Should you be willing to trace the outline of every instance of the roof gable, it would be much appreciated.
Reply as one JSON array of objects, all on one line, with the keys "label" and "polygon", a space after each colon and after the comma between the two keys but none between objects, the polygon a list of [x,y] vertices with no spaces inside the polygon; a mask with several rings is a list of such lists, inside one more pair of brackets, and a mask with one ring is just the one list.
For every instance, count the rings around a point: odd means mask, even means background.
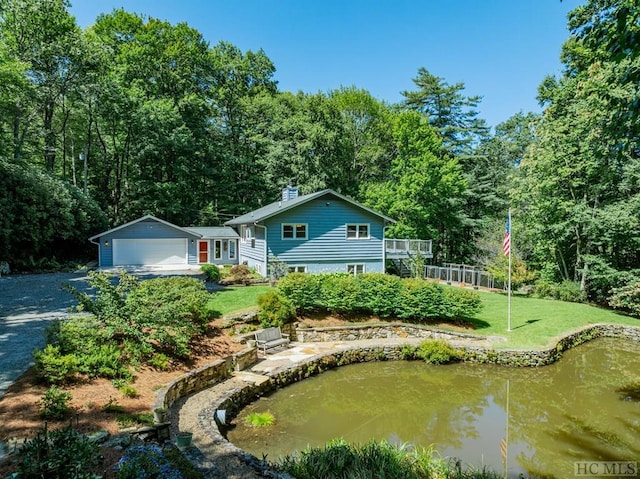
[{"label": "roof gable", "polygon": [[109,235],[119,230],[123,229],[140,222],[144,221],[151,220],[159,222],[186,234],[196,237],[200,237],[203,236],[199,233],[180,227],[169,222],[156,217],[152,215],[146,215],[139,218],[109,230],[103,232],[93,236],[89,238],[89,241],[92,241],[103,236]]},{"label": "roof gable", "polygon": [[314,200],[327,196],[331,196],[347,202],[356,207],[364,210],[374,215],[379,217],[385,221],[395,223],[395,220],[384,215],[357,202],[330,189],[325,189],[312,194],[304,195],[298,197],[287,201],[281,201],[275,202],[226,222],[224,224],[230,226],[235,225],[248,224],[260,222]]}]

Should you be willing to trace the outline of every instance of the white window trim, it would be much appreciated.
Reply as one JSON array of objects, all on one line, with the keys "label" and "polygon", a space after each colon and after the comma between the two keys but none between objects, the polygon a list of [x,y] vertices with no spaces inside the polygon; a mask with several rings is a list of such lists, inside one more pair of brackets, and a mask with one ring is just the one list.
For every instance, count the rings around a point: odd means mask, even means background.
[{"label": "white window trim", "polygon": [[[307,273],[307,266],[305,265],[288,265],[288,272],[303,273]],[[298,271],[298,269],[302,269],[302,271]],[[290,271],[292,269],[295,271]]]},{"label": "white window trim", "polygon": [[[347,240],[362,240],[371,238],[371,232],[369,223],[347,223],[345,227],[345,234]],[[355,226],[356,232],[356,237],[349,237],[348,232],[349,226]],[[367,226],[367,236],[360,236],[360,226]]]},{"label": "white window trim", "polygon": [[214,240],[213,255],[213,259],[216,260],[222,260],[223,254],[223,241],[219,239],[215,239],[217,240]]},{"label": "white window trim", "polygon": [[236,240],[228,240],[228,259],[231,260],[235,260],[237,257],[237,247]]},{"label": "white window trim", "polygon": [[[348,264],[346,265],[346,269],[347,273],[350,273],[350,267],[353,267],[353,273],[351,273],[355,276],[359,274],[363,274],[366,273],[366,265],[363,263],[351,263],[353,264]],[[362,267],[362,271],[358,274],[358,267]]]},{"label": "white window trim", "polygon": [[253,240],[255,240],[255,236],[253,233],[250,225],[241,225],[240,230],[241,242],[246,244],[247,243]]},{"label": "white window trim", "polygon": [[[308,239],[308,223],[281,223],[281,239],[286,241],[297,240],[304,240]],[[284,230],[285,226],[292,226],[293,230],[294,237],[288,238],[284,236]],[[304,226],[305,230],[305,234],[304,237],[295,237],[297,230],[296,226]]]}]

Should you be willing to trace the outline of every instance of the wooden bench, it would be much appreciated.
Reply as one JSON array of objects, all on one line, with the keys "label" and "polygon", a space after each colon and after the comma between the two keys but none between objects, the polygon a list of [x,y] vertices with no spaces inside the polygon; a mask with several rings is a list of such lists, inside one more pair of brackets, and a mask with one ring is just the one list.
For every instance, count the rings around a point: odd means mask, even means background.
[{"label": "wooden bench", "polygon": [[280,329],[280,327],[271,327],[255,332],[256,344],[259,350],[262,350],[266,356],[268,350],[282,346],[287,345],[290,341],[287,334],[283,334]]}]

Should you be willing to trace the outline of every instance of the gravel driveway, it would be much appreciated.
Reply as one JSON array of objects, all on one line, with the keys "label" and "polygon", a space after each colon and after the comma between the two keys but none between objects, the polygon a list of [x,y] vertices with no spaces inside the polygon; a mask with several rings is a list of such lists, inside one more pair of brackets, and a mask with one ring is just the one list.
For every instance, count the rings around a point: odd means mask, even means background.
[{"label": "gravel driveway", "polygon": [[[34,349],[43,347],[45,343],[44,331],[51,320],[67,316],[69,309],[77,303],[74,297],[64,289],[64,284],[70,284],[80,291],[88,291],[87,276],[84,271],[74,273],[59,273],[0,276],[0,400],[13,381],[26,371],[33,362],[32,353]],[[127,270],[141,279],[149,279],[157,277],[175,275],[201,275],[200,268],[184,269],[139,267]]]},{"label": "gravel driveway", "polygon": [[25,372],[32,363],[32,353],[34,349],[43,347],[45,343],[44,329],[51,320],[66,316],[70,307],[76,304],[75,298],[63,288],[64,284],[70,284],[81,290],[87,290],[86,273],[52,273],[48,274],[18,275],[0,277],[0,397],[1,399],[9,385]]}]

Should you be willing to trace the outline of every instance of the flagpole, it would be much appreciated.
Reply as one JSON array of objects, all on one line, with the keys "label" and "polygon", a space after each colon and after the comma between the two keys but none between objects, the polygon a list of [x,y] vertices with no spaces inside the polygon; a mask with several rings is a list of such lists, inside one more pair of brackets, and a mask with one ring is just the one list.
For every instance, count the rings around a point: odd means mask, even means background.
[{"label": "flagpole", "polygon": [[508,326],[507,331],[510,332],[511,330],[511,289],[512,260],[511,247],[513,244],[513,230],[511,220],[511,209],[509,209],[508,217],[509,231],[509,243],[510,241],[508,260]]}]

